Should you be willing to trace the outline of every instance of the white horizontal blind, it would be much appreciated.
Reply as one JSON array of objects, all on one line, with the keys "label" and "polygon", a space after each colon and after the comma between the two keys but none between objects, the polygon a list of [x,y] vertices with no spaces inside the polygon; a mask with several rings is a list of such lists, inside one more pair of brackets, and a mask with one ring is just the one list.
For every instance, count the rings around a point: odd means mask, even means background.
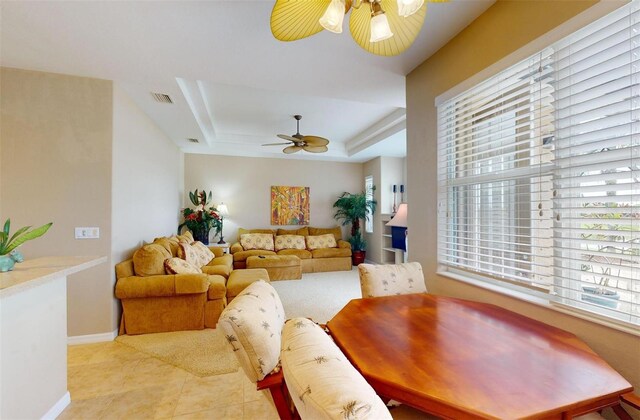
[{"label": "white horizontal blind", "polygon": [[439,182],[439,262],[447,266],[533,286],[548,287],[551,282],[551,267],[552,252],[536,252],[541,249],[548,249],[552,243],[550,208],[551,174],[552,152],[547,144],[551,139],[553,112],[551,59],[553,51],[548,49],[499,74],[440,106],[438,110],[439,124],[438,174]]},{"label": "white horizontal blind", "polygon": [[554,207],[556,218],[554,230],[554,269],[555,289],[562,303],[593,311],[634,324],[640,324],[640,71],[640,31],[638,3],[634,2],[629,6],[619,10],[557,44],[554,56],[556,79],[554,84],[557,107],[555,116],[556,134],[555,146]]},{"label": "white horizontal blind", "polygon": [[[470,272],[477,277],[514,283],[546,292],[550,300],[635,324],[640,324],[640,134],[640,27],[638,23],[638,2],[633,2],[561,41],[438,106],[438,256],[440,265],[449,271]],[[613,297],[589,295],[584,288],[605,288],[618,294]]]}]

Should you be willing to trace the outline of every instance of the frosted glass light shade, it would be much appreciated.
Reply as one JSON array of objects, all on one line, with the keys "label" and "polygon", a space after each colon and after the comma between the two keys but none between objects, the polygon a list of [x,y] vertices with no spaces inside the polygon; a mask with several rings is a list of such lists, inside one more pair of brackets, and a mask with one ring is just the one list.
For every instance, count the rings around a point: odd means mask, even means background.
[{"label": "frosted glass light shade", "polygon": [[391,31],[387,17],[384,13],[371,17],[371,31],[370,42],[378,42],[392,37],[394,35]]},{"label": "frosted glass light shade", "polygon": [[218,213],[222,216],[228,216],[229,214],[228,208],[226,204],[222,203],[220,203],[216,208]]},{"label": "frosted glass light shade", "polygon": [[345,13],[345,0],[331,0],[331,2],[323,15],[319,20],[320,25],[327,30],[334,33],[342,33],[342,29]]},{"label": "frosted glass light shade", "polygon": [[403,17],[408,17],[415,13],[421,8],[424,3],[424,0],[397,0],[398,10],[398,14]]}]

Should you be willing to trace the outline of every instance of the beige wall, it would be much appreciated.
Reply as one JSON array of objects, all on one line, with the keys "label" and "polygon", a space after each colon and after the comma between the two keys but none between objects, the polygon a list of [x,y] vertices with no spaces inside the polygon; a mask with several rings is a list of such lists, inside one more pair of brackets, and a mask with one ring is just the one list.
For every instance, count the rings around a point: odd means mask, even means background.
[{"label": "beige wall", "polygon": [[[0,219],[11,218],[14,229],[26,225],[40,225],[50,221],[55,223],[44,237],[25,243],[21,248],[27,259],[47,255],[109,255],[111,251],[111,226],[112,82],[108,81],[55,74],[2,68],[0,72],[2,90],[0,124],[1,162]],[[110,277],[113,268],[107,263],[68,277],[68,335],[94,334],[113,330],[112,313],[113,292]],[[100,239],[74,240],[74,227],[100,227]]]},{"label": "beige wall", "polygon": [[[113,125],[112,236],[112,260],[114,264],[131,257],[133,252],[144,242],[151,242],[155,237],[174,234],[179,222],[179,212],[182,201],[182,152],[116,84],[113,90]],[[114,325],[118,325],[119,308],[118,302],[114,298]],[[112,272],[112,283],[115,284],[115,273]]]},{"label": "beige wall", "polygon": [[[361,192],[364,188],[364,179],[362,169],[363,164],[281,159],[254,158],[185,154],[185,162],[184,191],[192,191],[198,189],[213,190],[213,199],[215,204],[222,202],[228,205],[230,216],[225,220],[224,233],[226,242],[236,241],[237,227],[252,228],[263,228],[270,227],[270,187],[279,185],[288,186],[310,186],[310,226],[327,227],[336,225],[332,205],[342,192]],[[191,205],[187,196],[183,205]]]},{"label": "beige wall", "polygon": [[437,180],[436,143],[437,138],[435,98],[460,83],[593,5],[595,1],[499,1],[430,58],[407,76],[408,178],[411,182],[411,211],[409,215],[410,234],[409,238],[410,260],[421,262],[424,267],[429,290],[435,293],[491,302],[550,324],[573,332],[584,340],[638,389],[640,385],[640,338],[554,311],[436,275],[437,263],[437,239],[436,202]]}]

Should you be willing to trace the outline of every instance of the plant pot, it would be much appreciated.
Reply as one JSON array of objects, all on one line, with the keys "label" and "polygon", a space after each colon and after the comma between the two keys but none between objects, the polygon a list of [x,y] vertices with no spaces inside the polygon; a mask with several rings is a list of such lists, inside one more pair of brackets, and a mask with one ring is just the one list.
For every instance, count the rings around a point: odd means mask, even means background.
[{"label": "plant pot", "polygon": [[202,243],[208,246],[209,242],[209,228],[205,226],[203,226],[196,229],[195,228],[192,232],[195,241],[203,242]]},{"label": "plant pot", "polygon": [[10,256],[12,255],[0,255],[0,272],[7,272],[13,270],[15,264],[15,260]]},{"label": "plant pot", "polygon": [[356,266],[364,262],[365,261],[366,251],[363,251],[360,250],[356,251],[352,251],[352,264]]},{"label": "plant pot", "polygon": [[584,292],[581,296],[581,298],[583,301],[614,309],[616,309],[618,305],[618,300],[620,299],[620,295],[616,292],[612,290],[597,287],[583,286],[582,288]]}]

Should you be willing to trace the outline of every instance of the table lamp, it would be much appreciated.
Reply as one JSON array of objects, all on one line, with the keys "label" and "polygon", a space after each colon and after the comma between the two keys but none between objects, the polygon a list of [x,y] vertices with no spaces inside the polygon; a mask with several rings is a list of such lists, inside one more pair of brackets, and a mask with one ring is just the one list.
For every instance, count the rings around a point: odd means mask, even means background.
[{"label": "table lamp", "polygon": [[220,228],[220,239],[218,243],[219,244],[225,244],[226,242],[224,241],[223,232],[223,227],[224,217],[229,215],[229,211],[228,213],[228,208],[225,204],[221,202],[216,208],[217,212],[220,216],[221,225]]},{"label": "table lamp", "polygon": [[407,242],[406,238],[407,232],[407,217],[408,207],[407,203],[400,203],[396,213],[390,221],[385,225],[392,227],[392,247],[400,249],[407,251]]}]

